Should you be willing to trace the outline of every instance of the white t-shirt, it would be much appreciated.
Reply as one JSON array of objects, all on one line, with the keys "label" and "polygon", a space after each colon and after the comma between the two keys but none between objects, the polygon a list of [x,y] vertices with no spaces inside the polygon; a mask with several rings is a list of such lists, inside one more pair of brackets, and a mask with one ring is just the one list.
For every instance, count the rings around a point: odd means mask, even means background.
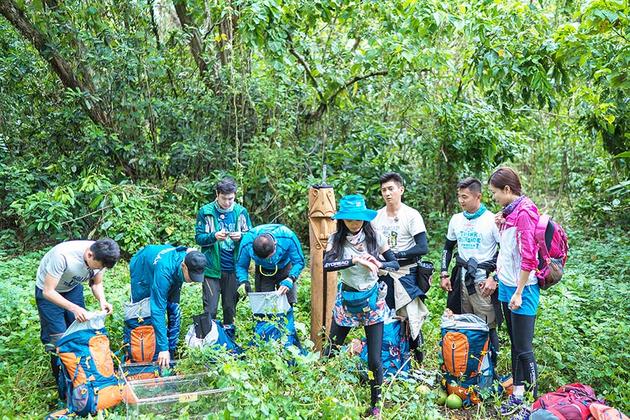
[{"label": "white t-shirt", "polygon": [[[461,258],[467,260],[474,257],[479,262],[489,261],[493,258],[497,250],[497,245],[500,240],[499,231],[495,222],[493,213],[487,210],[482,215],[474,219],[469,220],[461,213],[455,214],[451,219],[448,226],[447,239],[453,241],[457,241],[457,252]],[[485,270],[479,269],[476,274],[476,283],[485,280],[486,276]],[[465,270],[462,270],[462,279],[465,274]]]},{"label": "white t-shirt", "polygon": [[95,276],[100,270],[92,270],[87,267],[84,261],[84,253],[95,241],[67,241],[57,245],[47,252],[40,262],[37,274],[36,286],[43,291],[44,287],[44,281],[47,274],[59,280],[55,290],[60,293],[68,292],[81,283],[87,281]]},{"label": "white t-shirt", "polygon": [[418,211],[402,203],[397,215],[395,218],[387,215],[386,206],[377,211],[377,216],[371,222],[375,229],[384,235],[390,248],[393,252],[405,251],[415,246],[414,236],[427,230],[422,217]]},{"label": "white t-shirt", "polygon": [[[501,251],[499,254],[497,262],[497,274],[503,284],[512,287],[517,287],[520,275],[522,258],[517,237],[519,234],[515,226],[505,228],[501,232]],[[526,285],[529,286],[537,283],[535,271],[531,271]]]}]

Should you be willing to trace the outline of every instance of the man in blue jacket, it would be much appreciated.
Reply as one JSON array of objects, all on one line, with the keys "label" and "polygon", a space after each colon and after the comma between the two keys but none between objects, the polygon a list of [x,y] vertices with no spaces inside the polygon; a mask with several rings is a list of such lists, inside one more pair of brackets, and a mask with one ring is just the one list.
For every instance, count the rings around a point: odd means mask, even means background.
[{"label": "man in blue jacket", "polygon": [[251,291],[251,286],[248,277],[248,269],[252,258],[255,263],[255,291],[260,292],[267,292],[276,290],[282,294],[286,294],[290,304],[297,303],[296,281],[305,265],[305,261],[300,242],[295,233],[285,226],[280,224],[267,224],[254,227],[243,236],[239,252],[239,256],[236,267],[236,276],[241,293]]},{"label": "man in blue jacket", "polygon": [[[158,355],[158,364],[163,367],[168,367],[171,358],[177,346],[181,324],[181,312],[179,304],[181,289],[183,282],[203,282],[206,259],[204,255],[193,248],[181,247],[175,247],[171,245],[147,245],[135,254],[130,261],[131,289],[131,299],[133,304],[149,297],[151,316],[155,332]],[[168,327],[165,319],[168,314]]]}]

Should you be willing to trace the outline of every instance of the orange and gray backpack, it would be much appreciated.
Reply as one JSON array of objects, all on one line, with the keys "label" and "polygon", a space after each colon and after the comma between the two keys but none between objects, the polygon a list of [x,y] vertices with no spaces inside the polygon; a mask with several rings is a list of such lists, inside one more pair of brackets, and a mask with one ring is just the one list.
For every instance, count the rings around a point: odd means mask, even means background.
[{"label": "orange and gray backpack", "polygon": [[441,328],[441,366],[444,379],[444,384],[448,394],[457,394],[462,400],[465,407],[481,402],[483,392],[491,392],[494,376],[494,368],[490,355],[491,349],[488,324],[475,314],[462,314],[442,317]]},{"label": "orange and gray backpack", "polygon": [[121,402],[123,397],[123,387],[118,377],[115,373],[110,344],[104,325],[105,314],[100,314],[95,316],[88,321],[81,323],[75,321],[57,343],[57,353],[60,360],[62,376],[62,385],[66,396],[68,412],[81,416],[94,415],[100,410],[113,407]]},{"label": "orange and gray backpack", "polygon": [[125,304],[124,313],[125,320],[124,335],[123,339],[126,351],[125,362],[136,363],[150,363],[157,360],[156,342],[155,331],[152,323],[150,305],[150,299],[148,297],[138,302]]}]

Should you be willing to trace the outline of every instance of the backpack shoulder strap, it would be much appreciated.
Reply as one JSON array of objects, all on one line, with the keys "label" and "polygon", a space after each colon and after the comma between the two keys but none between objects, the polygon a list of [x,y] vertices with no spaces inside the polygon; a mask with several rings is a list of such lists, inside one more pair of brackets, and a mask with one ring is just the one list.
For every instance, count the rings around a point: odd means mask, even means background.
[{"label": "backpack shoulder strap", "polygon": [[540,253],[543,258],[549,258],[549,251],[545,239],[545,234],[548,226],[550,222],[551,223],[549,215],[545,214],[541,214],[539,218],[538,222],[535,229],[534,236],[536,242],[540,248]]}]

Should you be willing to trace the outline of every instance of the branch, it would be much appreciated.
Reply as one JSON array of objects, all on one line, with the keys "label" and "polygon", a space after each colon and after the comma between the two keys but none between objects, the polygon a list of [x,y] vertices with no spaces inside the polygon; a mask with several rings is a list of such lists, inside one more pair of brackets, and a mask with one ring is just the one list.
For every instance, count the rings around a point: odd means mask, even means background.
[{"label": "branch", "polygon": [[0,3],[0,12],[24,38],[26,38],[38,52],[42,58],[46,60],[60,79],[64,87],[86,93],[85,98],[81,105],[84,110],[93,122],[106,128],[111,128],[111,121],[107,113],[102,109],[89,85],[79,80],[68,62],[54,49],[50,46],[51,44],[47,38],[30,22],[22,10],[17,7],[13,0],[2,0]]},{"label": "branch", "polygon": [[[81,220],[98,213],[100,212],[104,212],[104,210],[111,208],[115,205],[114,204],[111,204],[104,206],[86,214],[84,214],[75,218],[61,222],[61,225],[65,225],[73,223],[79,220]],[[152,195],[144,196],[143,199],[147,199],[159,197],[161,195],[159,194],[154,194]]]},{"label": "branch", "polygon": [[382,70],[373,72],[360,76],[356,76],[351,79],[345,83],[332,94],[329,98],[325,100],[321,100],[319,105],[316,110],[309,113],[305,116],[305,120],[309,123],[312,123],[317,121],[321,118],[328,108],[334,101],[336,97],[343,91],[353,84],[366,79],[377,76],[384,76],[388,74],[388,70]]},{"label": "branch", "polygon": [[355,83],[372,77],[379,76],[384,76],[388,74],[388,70],[383,70],[374,72],[361,76],[356,76],[347,82],[334,93],[333,93],[328,101],[330,105],[337,95]]},{"label": "branch", "polygon": [[313,75],[309,65],[305,60],[295,49],[293,45],[293,41],[290,35],[287,32],[287,37],[289,41],[289,52],[297,59],[300,64],[304,69],[308,77],[311,81],[314,87],[321,102],[324,102],[325,99],[323,94],[320,89],[317,81]]}]

